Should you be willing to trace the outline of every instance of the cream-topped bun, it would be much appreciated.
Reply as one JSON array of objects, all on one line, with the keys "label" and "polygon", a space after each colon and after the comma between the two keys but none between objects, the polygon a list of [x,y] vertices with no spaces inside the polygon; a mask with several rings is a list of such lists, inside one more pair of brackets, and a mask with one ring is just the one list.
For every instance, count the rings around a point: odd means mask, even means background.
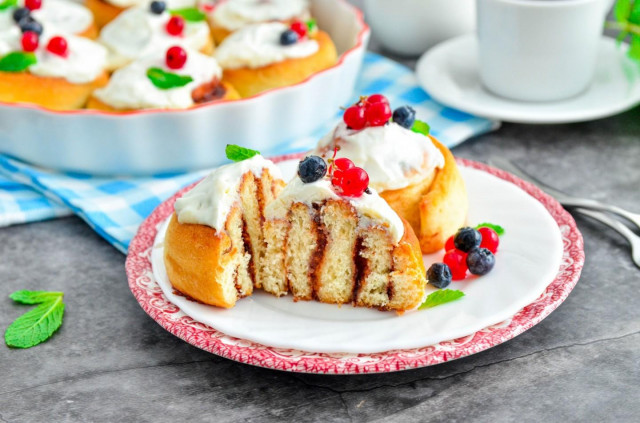
[{"label": "cream-topped bun", "polygon": [[[30,15],[44,27],[54,31],[58,31],[73,34],[80,34],[88,30],[93,25],[93,16],[89,10],[82,5],[70,1],[60,0],[43,0],[40,8],[31,12]],[[14,6],[0,11],[0,31],[3,31],[17,24],[13,18]],[[18,0],[16,7],[24,7],[24,0]]]},{"label": "cream-topped bun", "polygon": [[[85,38],[72,35],[64,35],[46,30],[40,37],[39,46],[34,53],[38,61],[27,69],[31,74],[44,77],[63,78],[74,84],[85,84],[93,81],[103,74],[106,63],[106,49],[99,44]],[[21,40],[21,32],[18,27],[13,27],[8,30],[0,33],[0,57],[12,52],[22,51]],[[63,36],[68,44],[68,54],[64,57],[49,52],[46,48],[48,41],[55,36]]]},{"label": "cream-topped bun", "polygon": [[[106,2],[119,7],[124,8],[128,8],[140,6],[148,6],[151,2],[151,0],[105,0]],[[195,7],[196,3],[196,0],[165,0],[169,9],[175,9],[184,8]]]},{"label": "cream-topped bun", "polygon": [[262,67],[287,60],[308,57],[316,53],[319,48],[318,42],[310,38],[302,39],[291,45],[281,45],[279,36],[290,27],[280,22],[273,22],[250,25],[246,26],[228,36],[216,50],[214,54],[221,66],[225,69],[249,68],[253,69]]},{"label": "cream-topped bun", "polygon": [[[126,110],[137,109],[185,109],[194,105],[192,94],[193,90],[202,85],[221,80],[222,70],[215,59],[193,50],[187,50],[187,59],[183,67],[177,70],[169,68],[166,63],[166,49],[159,49],[150,55],[137,59],[126,66],[114,72],[107,86],[94,92],[94,97],[113,108]],[[149,68],[159,68],[167,72],[191,77],[192,81],[183,86],[166,89],[161,89],[155,86],[147,75]]]},{"label": "cream-topped bun", "polygon": [[346,123],[341,121],[336,128],[320,140],[313,154],[319,155],[325,158],[330,158],[333,154],[334,147],[338,147],[340,156],[349,158],[356,166],[364,168],[368,173],[371,186],[379,191],[400,189],[419,182],[436,170],[444,167],[444,156],[428,137],[405,128],[396,123],[390,122],[386,125],[369,127],[359,130],[354,130],[347,127]]},{"label": "cream-topped bun", "polygon": [[209,27],[205,21],[197,22],[186,22],[183,35],[177,36],[169,34],[166,29],[167,23],[171,17],[170,13],[166,10],[160,14],[153,14],[147,5],[126,10],[102,29],[99,40],[109,49],[109,69],[115,69],[125,65],[134,59],[147,55],[155,50],[165,48],[174,45],[178,45],[195,50],[201,50],[211,43]]},{"label": "cream-topped bun", "polygon": [[212,25],[225,28],[230,31],[234,31],[251,24],[273,21],[285,21],[297,18],[303,20],[309,19],[309,5],[307,0],[227,0],[221,2],[215,6],[209,16]]},{"label": "cream-topped bun", "polygon": [[359,225],[366,225],[370,223],[366,218],[382,221],[390,233],[395,244],[404,236],[404,225],[400,218],[373,188],[358,197],[350,197],[338,196],[329,178],[322,178],[314,182],[305,183],[297,176],[288,183],[278,197],[265,209],[265,218],[270,219],[285,219],[293,203],[302,203],[311,206],[322,203],[327,200],[340,199],[347,201],[354,207],[359,216]]}]

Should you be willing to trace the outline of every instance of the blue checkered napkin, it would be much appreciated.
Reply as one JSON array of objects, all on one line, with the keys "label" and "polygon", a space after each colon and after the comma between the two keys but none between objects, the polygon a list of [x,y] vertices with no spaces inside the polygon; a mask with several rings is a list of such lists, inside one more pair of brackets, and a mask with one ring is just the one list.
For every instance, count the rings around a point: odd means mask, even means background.
[{"label": "blue checkered napkin", "polygon": [[[65,212],[63,205],[82,218],[97,232],[120,251],[125,252],[138,227],[154,208],[181,188],[201,178],[206,172],[200,172],[140,178],[106,178],[74,173],[57,173],[33,167],[11,158],[0,155],[0,174],[17,183],[12,185],[15,193],[30,192],[30,200],[21,201],[21,194],[12,195],[12,191],[0,189],[4,195],[0,199],[0,223],[22,213],[22,222],[55,216]],[[435,103],[419,86],[411,70],[397,63],[376,54],[368,53],[365,58],[361,74],[353,99],[355,103],[359,95],[381,92],[388,97],[392,106],[408,104],[415,108],[419,119],[426,121],[431,125],[431,133],[447,146],[452,147],[471,137],[497,128],[497,122],[473,116]],[[295,140],[284,141],[274,152],[287,153],[308,150],[316,144],[317,140],[333,127],[340,118],[341,112],[337,111],[336,118],[308,136]],[[31,188],[41,193],[43,197],[38,197]]]},{"label": "blue checkered napkin", "polygon": [[72,214],[71,210],[58,202],[47,198],[37,191],[27,185],[21,184],[0,176],[0,227],[30,222],[45,220]]}]

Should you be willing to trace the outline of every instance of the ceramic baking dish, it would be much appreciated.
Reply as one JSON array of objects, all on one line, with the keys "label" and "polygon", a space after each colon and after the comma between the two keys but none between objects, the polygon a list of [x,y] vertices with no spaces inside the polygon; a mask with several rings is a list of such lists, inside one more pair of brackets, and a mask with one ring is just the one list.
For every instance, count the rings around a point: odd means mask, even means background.
[{"label": "ceramic baking dish", "polygon": [[369,30],[360,11],[343,0],[311,0],[311,8],[320,28],[329,33],[337,47],[340,57],[336,65],[313,76],[299,84],[269,91],[254,97],[232,102],[202,105],[191,109],[178,111],[150,110],[117,114],[88,110],[62,112],[49,110],[35,105],[0,103],[0,152],[10,155],[34,164],[59,170],[103,174],[144,175],[198,169],[215,166],[224,162],[224,145],[232,143],[259,150],[265,155],[281,154],[287,151],[287,142],[311,132],[336,114],[339,107],[345,105],[352,93],[369,38]]}]

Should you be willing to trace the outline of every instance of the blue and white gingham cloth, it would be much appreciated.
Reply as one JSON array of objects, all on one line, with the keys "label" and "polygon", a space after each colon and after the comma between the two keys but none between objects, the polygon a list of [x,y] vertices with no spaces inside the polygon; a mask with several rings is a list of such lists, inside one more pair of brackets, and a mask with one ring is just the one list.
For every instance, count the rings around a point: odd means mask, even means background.
[{"label": "blue and white gingham cloth", "polygon": [[[0,226],[36,221],[74,213],[83,219],[100,235],[122,252],[126,253],[129,243],[141,223],[158,205],[183,187],[203,177],[208,171],[137,178],[109,178],[73,173],[59,173],[34,167],[12,158],[0,155]],[[393,105],[409,104],[416,109],[418,118],[429,123],[432,134],[448,147],[453,147],[469,138],[497,128],[498,122],[477,117],[436,103],[420,88],[412,71],[404,66],[376,54],[368,53],[365,57],[360,77],[354,95],[354,103],[361,94],[384,93]],[[309,136],[295,140],[284,141],[277,150],[282,153],[304,151],[312,148],[319,139],[334,126],[342,113],[337,111],[336,118]]]}]

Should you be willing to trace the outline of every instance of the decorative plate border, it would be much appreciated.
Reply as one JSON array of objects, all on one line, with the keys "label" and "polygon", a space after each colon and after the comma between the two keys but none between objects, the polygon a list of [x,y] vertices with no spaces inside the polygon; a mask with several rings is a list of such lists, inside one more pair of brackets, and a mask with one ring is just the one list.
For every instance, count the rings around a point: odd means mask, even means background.
[{"label": "decorative plate border", "polygon": [[[164,296],[153,275],[151,264],[151,252],[158,226],[171,214],[175,200],[187,187],[160,205],[143,223],[130,245],[126,263],[126,271],[131,291],[146,313],[172,334],[197,347],[223,357],[247,364],[285,371],[326,374],[353,374],[393,372],[438,364],[477,353],[500,344],[517,336],[541,321],[560,305],[568,296],[578,281],[585,259],[582,237],[573,218],[557,201],[534,186],[504,171],[470,160],[458,159],[459,164],[484,171],[516,185],[535,198],[546,208],[559,226],[563,240],[563,258],[557,276],[538,299],[522,309],[512,318],[464,337],[410,350],[397,350],[372,354],[330,354],[275,348],[228,336],[187,316]],[[300,157],[300,155],[277,156],[273,162],[278,162]]]}]

